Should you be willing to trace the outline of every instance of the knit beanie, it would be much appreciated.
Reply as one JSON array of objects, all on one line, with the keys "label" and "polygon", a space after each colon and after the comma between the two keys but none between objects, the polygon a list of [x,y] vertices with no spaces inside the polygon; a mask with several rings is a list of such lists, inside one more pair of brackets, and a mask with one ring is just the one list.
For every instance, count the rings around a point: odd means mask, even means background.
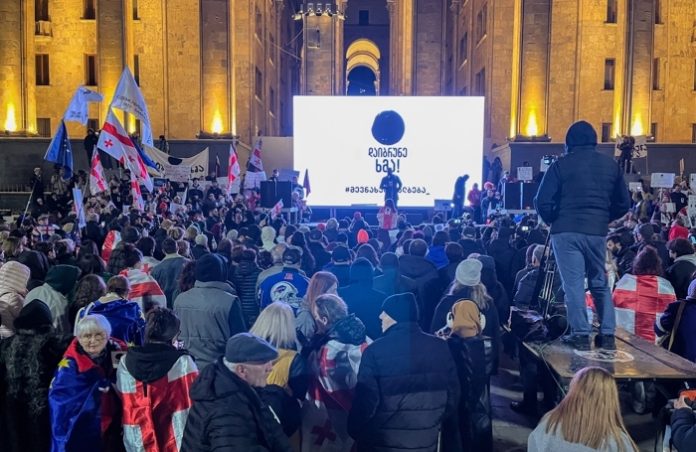
[{"label": "knit beanie", "polygon": [[455,272],[455,278],[458,283],[465,286],[474,286],[480,283],[481,279],[481,272],[483,265],[478,259],[468,258],[459,263]]},{"label": "knit beanie", "polygon": [[195,269],[195,277],[196,281],[205,282],[224,282],[226,279],[227,271],[224,262],[221,257],[216,254],[212,254],[208,253],[199,258],[196,262]]},{"label": "knit beanie", "polygon": [[25,305],[21,310],[18,316],[14,321],[14,329],[35,329],[44,326],[51,326],[53,322],[51,312],[48,306],[42,301],[38,299],[34,299]]},{"label": "knit beanie", "polygon": [[360,229],[357,234],[357,241],[359,244],[366,243],[369,241],[369,236],[368,232],[363,229]]},{"label": "knit beanie", "polygon": [[566,149],[572,149],[573,147],[584,146],[597,146],[597,134],[592,125],[585,121],[578,121],[571,125],[568,130],[565,139]]},{"label": "knit beanie", "polygon": [[274,228],[270,226],[264,226],[261,231],[261,239],[264,244],[267,243],[272,243],[275,239],[277,234]]},{"label": "knit beanie", "polygon": [[481,333],[480,316],[479,318],[480,313],[476,304],[469,300],[456,302],[452,308],[453,317],[452,332],[458,336],[463,338],[467,338],[475,336]]},{"label": "knit beanie", "polygon": [[56,265],[49,270],[46,277],[45,282],[47,284],[55,290],[64,295],[68,295],[74,287],[80,275],[81,271],[78,267],[71,265]]},{"label": "knit beanie", "polygon": [[386,298],[382,305],[382,311],[384,312],[397,322],[417,322],[419,314],[418,307],[415,296],[411,293],[401,293],[392,295]]}]

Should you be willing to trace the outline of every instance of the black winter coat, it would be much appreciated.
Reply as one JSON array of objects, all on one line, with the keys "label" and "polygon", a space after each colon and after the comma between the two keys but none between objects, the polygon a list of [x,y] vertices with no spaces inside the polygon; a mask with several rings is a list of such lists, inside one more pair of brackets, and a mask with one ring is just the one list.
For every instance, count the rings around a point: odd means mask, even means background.
[{"label": "black winter coat", "polygon": [[444,420],[455,414],[460,395],[460,388],[454,363],[445,342],[433,336],[426,334],[414,323],[398,323],[387,330],[384,336],[367,347],[362,356],[354,400],[348,419],[348,433],[356,440],[358,452],[419,451],[437,451],[440,426]]},{"label": "black winter coat", "polygon": [[484,341],[481,336],[466,338],[453,335],[446,340],[454,360],[460,382],[461,394],[457,415],[454,425],[450,419],[443,428],[442,439],[443,444],[456,444],[457,439],[451,436],[459,432],[463,451],[482,452],[492,451],[493,446],[491,409],[489,385],[489,376],[485,370],[491,367],[492,363],[486,361]]},{"label": "black winter coat", "polygon": [[692,276],[696,270],[696,256],[691,255],[689,256],[681,256],[666,270],[665,275],[666,279],[671,283],[675,291],[677,299],[685,299],[688,294],[688,288],[692,280]]},{"label": "black winter coat", "polygon": [[243,261],[237,267],[232,279],[233,284],[240,299],[246,325],[252,326],[259,314],[259,301],[257,300],[256,283],[258,276],[262,270],[255,262]]},{"label": "black winter coat", "polygon": [[226,367],[220,358],[212,365],[205,367],[191,388],[190,394],[193,404],[189,413],[182,441],[181,452],[206,451],[231,451],[260,452],[293,451],[280,425],[269,408],[261,399],[255,390]]},{"label": "black winter coat", "polygon": [[383,268],[383,274],[374,278],[373,283],[373,288],[378,291],[384,293],[387,297],[397,293],[412,293],[417,296],[417,286],[414,280],[399,273],[398,269],[388,268]]},{"label": "black winter coat", "polygon": [[51,447],[51,433],[48,400],[48,390],[58,364],[62,357],[67,345],[54,334],[50,325],[29,330],[18,330],[14,336],[3,341],[0,347],[0,419],[1,443],[0,450],[10,452],[48,452]]},{"label": "black winter coat", "polygon": [[598,153],[595,146],[579,146],[570,149],[568,154],[551,164],[543,178],[534,201],[537,212],[546,224],[551,224],[551,233],[572,232],[604,236],[608,233],[608,223],[621,217],[627,212],[630,206],[630,197],[621,171],[617,163],[611,157]]},{"label": "black winter coat", "polygon": [[430,324],[434,310],[444,290],[442,286],[438,271],[435,265],[423,257],[411,255],[404,255],[399,258],[399,262],[401,274],[413,279],[417,286],[417,298],[419,305],[420,318],[419,323],[423,329],[427,330]]},{"label": "black winter coat", "polygon": [[630,247],[623,246],[621,250],[614,256],[616,264],[619,274],[619,278],[625,274],[632,272],[633,259],[634,261],[636,254]]},{"label": "black winter coat", "polygon": [[674,411],[671,416],[672,442],[678,451],[691,451],[696,450],[696,416],[691,408],[682,408]]},{"label": "black winter coat", "polygon": [[349,309],[349,312],[355,314],[356,317],[360,319],[365,326],[367,334],[373,341],[382,335],[381,323],[379,316],[382,311],[382,304],[386,296],[385,294],[373,289],[372,280],[366,281],[356,282],[346,287],[340,288],[338,291],[339,296],[344,300]]}]

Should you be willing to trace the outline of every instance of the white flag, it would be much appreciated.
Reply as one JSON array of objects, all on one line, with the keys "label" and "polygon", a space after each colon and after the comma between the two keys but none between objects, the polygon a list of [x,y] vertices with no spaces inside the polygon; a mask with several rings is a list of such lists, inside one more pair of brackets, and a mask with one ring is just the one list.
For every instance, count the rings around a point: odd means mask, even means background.
[{"label": "white flag", "polygon": [[145,146],[154,147],[149,114],[144,98],[128,67],[127,66],[124,70],[114,93],[113,99],[111,103],[111,107],[120,109],[136,116],[141,122],[141,141]]},{"label": "white flag", "polygon": [[84,210],[83,196],[82,191],[78,188],[73,188],[72,191],[74,204],[74,208],[77,218],[78,227],[83,229],[86,225],[86,222]]},{"label": "white flag", "polygon": [[64,114],[64,121],[72,121],[81,123],[82,125],[86,125],[88,120],[88,104],[91,102],[100,102],[103,100],[103,96],[99,93],[91,90],[81,85],[75,92]]}]

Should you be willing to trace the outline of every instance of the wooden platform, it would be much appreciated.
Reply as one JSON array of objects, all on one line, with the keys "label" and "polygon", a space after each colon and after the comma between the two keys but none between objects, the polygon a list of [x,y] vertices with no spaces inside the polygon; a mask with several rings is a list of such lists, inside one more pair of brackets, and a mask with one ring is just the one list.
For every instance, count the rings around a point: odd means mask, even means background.
[{"label": "wooden platform", "polygon": [[617,329],[616,336],[616,351],[607,351],[593,348],[589,352],[578,351],[563,343],[559,339],[549,343],[525,342],[524,346],[537,358],[546,362],[550,368],[564,384],[568,383],[579,369],[590,366],[602,367],[611,373],[617,381],[666,380],[681,380],[696,379],[696,364],[666,350],[646,340],[631,334],[621,329]]}]

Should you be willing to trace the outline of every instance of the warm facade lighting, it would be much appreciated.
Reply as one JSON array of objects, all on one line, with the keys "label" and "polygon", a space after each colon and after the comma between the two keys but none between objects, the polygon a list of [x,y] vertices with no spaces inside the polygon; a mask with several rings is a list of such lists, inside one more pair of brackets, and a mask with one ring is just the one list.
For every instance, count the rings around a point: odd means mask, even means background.
[{"label": "warm facade lighting", "polygon": [[216,111],[213,118],[211,129],[213,133],[218,134],[223,133],[222,118],[219,110],[216,110]]},{"label": "warm facade lighting", "polygon": [[525,131],[526,136],[531,137],[538,136],[539,134],[536,113],[532,110],[529,114]]},{"label": "warm facade lighting", "polygon": [[10,103],[7,107],[7,112],[6,119],[4,125],[4,131],[14,132],[17,130],[17,126],[16,119],[15,109],[14,105]]},{"label": "warm facade lighting", "polygon": [[636,114],[634,117],[633,122],[631,128],[631,135],[635,137],[636,136],[640,136],[645,134],[640,114]]}]

